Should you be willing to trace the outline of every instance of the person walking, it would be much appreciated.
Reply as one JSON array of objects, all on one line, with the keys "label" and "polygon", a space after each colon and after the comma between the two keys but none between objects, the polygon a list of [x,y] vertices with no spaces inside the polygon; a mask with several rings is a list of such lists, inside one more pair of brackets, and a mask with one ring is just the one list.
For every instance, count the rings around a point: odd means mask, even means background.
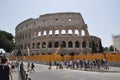
[{"label": "person walking", "polygon": [[50,60],[48,69],[51,70],[52,62]]},{"label": "person walking", "polygon": [[0,70],[0,80],[12,80],[12,70],[11,66],[6,63],[8,62],[7,58],[3,58],[1,59]]},{"label": "person walking", "polygon": [[30,62],[28,62],[27,66],[27,70],[29,73],[30,69]]},{"label": "person walking", "polygon": [[34,73],[35,69],[34,71],[35,66],[32,61],[31,65],[31,69],[30,72],[33,71]]}]

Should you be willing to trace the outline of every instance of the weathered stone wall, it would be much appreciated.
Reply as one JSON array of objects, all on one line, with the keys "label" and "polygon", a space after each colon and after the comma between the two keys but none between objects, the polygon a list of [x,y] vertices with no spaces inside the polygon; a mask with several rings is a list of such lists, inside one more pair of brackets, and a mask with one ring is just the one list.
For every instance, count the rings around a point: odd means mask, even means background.
[{"label": "weathered stone wall", "polygon": [[[91,49],[90,44],[91,40],[94,40],[98,45],[97,41],[100,41],[100,39],[96,37],[94,37],[94,39],[89,36],[89,32],[88,31],[87,26],[84,21],[80,13],[69,12],[67,13],[57,13],[41,15],[39,18],[35,19],[30,18],[30,19],[24,21],[19,24],[18,25],[16,28],[16,34],[15,38],[16,42],[16,49],[22,49],[22,51],[25,55],[26,51],[26,49],[29,48],[31,54],[40,54],[44,53],[46,54],[50,53],[54,53],[58,47],[62,45],[62,47],[59,52],[60,53],[64,52],[67,54],[72,53],[70,52],[79,53],[87,53],[91,52]],[[96,39],[98,40],[95,40]]]}]

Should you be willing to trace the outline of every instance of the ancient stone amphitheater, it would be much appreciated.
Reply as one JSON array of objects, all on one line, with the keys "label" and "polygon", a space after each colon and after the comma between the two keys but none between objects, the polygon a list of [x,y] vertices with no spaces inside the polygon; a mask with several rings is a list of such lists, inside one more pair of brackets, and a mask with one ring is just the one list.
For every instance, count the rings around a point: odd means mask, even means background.
[{"label": "ancient stone amphitheater", "polygon": [[72,12],[66,12],[64,13],[55,13],[40,15],[40,17],[35,19],[31,18],[24,21],[17,25],[16,30],[15,28],[16,34],[15,38],[16,44],[16,50],[21,49],[22,53],[22,54],[26,55],[27,48],[28,50],[29,48],[31,56],[32,55],[45,54],[50,54],[55,53],[58,48],[59,46],[60,48],[61,49],[57,52],[59,53],[63,53],[64,52],[65,54],[74,53],[80,53],[78,54],[86,53],[90,53],[95,50],[97,52],[101,51],[100,50],[100,47],[102,47],[101,43],[101,39],[97,37],[93,36],[90,36],[88,30],[87,23],[86,25],[80,13]]}]

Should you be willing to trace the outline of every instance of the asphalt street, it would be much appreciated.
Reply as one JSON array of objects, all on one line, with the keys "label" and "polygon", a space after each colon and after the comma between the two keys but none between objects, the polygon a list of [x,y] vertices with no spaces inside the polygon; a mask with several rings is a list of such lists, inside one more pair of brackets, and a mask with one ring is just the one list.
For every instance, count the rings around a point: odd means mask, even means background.
[{"label": "asphalt street", "polygon": [[[31,72],[27,75],[29,75],[28,77],[32,79],[30,80],[120,80],[120,67],[116,68],[117,67],[110,67],[110,71],[106,72],[97,72],[89,71],[79,70],[63,69],[64,70],[60,69],[56,69],[55,66],[54,67],[53,65],[51,70],[48,70],[48,65],[36,64],[35,65],[35,72]],[[27,69],[26,64],[25,62],[25,69]]]}]

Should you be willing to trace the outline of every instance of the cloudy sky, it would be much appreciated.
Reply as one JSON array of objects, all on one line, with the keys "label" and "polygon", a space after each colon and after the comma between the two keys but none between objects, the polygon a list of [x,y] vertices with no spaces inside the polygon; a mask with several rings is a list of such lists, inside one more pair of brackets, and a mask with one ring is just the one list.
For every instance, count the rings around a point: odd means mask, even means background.
[{"label": "cloudy sky", "polygon": [[112,45],[112,35],[120,34],[120,0],[0,0],[0,30],[3,30],[12,33],[14,36],[15,34],[15,27],[21,22],[29,18],[38,18],[40,14],[41,15],[49,13],[64,12],[78,12],[82,15],[85,22],[88,26],[89,34],[92,35],[100,37],[102,39],[102,43],[104,47]]}]

